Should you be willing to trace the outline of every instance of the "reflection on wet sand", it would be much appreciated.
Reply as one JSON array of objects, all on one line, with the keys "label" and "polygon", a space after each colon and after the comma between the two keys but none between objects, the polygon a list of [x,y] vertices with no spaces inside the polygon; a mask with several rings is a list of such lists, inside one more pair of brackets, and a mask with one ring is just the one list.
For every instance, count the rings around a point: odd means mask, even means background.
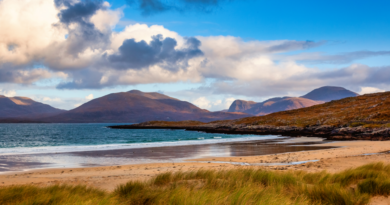
[{"label": "reflection on wet sand", "polygon": [[105,166],[131,164],[151,163],[158,162],[180,162],[184,160],[208,157],[250,156],[275,154],[280,153],[314,150],[332,148],[328,147],[304,146],[306,145],[322,143],[317,141],[311,142],[285,143],[278,143],[286,139],[280,139],[278,140],[268,140],[254,141],[236,142],[212,144],[194,145],[181,146],[163,147],[141,148],[115,150],[93,151],[41,154],[19,155],[14,155],[0,156],[0,162],[1,164],[0,171],[20,171],[28,169],[45,168],[100,166]]}]

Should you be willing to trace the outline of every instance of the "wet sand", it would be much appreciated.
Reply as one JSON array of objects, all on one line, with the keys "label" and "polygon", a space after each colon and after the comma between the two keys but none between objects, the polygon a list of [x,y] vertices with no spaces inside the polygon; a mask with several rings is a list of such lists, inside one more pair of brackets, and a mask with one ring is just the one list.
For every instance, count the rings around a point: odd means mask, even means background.
[{"label": "wet sand", "polygon": [[[182,162],[199,158],[216,157],[254,156],[262,155],[311,150],[325,149],[330,147],[324,147],[304,146],[302,145],[321,143],[320,140],[310,141],[291,142],[283,138],[252,141],[230,142],[225,142],[213,144],[205,144],[178,146],[171,146],[125,149],[88,151],[36,154],[26,154],[0,155],[0,172],[30,170],[46,168],[75,168],[86,167],[109,166],[136,164],[140,164]],[[290,146],[292,142],[295,146]]]}]

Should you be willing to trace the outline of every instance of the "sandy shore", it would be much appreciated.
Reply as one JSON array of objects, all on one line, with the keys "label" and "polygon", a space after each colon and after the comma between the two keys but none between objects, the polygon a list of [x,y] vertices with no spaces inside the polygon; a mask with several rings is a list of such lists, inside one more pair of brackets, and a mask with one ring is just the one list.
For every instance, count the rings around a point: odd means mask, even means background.
[{"label": "sandy shore", "polygon": [[[185,171],[203,169],[230,169],[242,166],[225,163],[216,163],[220,161],[227,162],[256,163],[285,163],[298,161],[317,160],[319,161],[295,165],[265,166],[254,166],[265,169],[283,170],[302,170],[312,172],[325,170],[332,173],[369,163],[381,161],[385,163],[390,163],[390,141],[344,141],[324,144],[310,145],[311,146],[339,146],[339,148],[288,153],[258,156],[242,157],[220,157],[204,158],[182,163],[160,163],[131,165],[81,168],[63,169],[45,169],[29,171],[8,173],[0,175],[0,186],[4,186],[28,184],[43,186],[57,184],[68,184],[77,185],[79,184],[96,187],[104,190],[111,191],[119,184],[125,183],[131,180],[147,180],[159,173],[170,171]],[[386,200],[382,203],[387,204]]]}]

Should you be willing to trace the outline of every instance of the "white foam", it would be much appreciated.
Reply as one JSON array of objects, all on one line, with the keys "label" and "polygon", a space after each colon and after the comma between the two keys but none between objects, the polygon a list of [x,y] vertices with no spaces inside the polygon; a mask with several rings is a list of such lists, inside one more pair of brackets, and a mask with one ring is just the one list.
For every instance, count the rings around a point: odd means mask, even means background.
[{"label": "white foam", "polygon": [[82,145],[56,146],[34,147],[27,147],[5,148],[0,148],[0,155],[33,154],[56,153],[76,152],[91,151],[115,150],[122,149],[146,148],[153,147],[178,146],[193,145],[212,144],[219,143],[248,141],[261,140],[268,140],[270,139],[283,138],[279,136],[269,135],[264,136],[260,136],[231,138],[222,138],[199,140],[178,141],[156,142],[144,143],[122,144],[116,144],[94,145]]}]

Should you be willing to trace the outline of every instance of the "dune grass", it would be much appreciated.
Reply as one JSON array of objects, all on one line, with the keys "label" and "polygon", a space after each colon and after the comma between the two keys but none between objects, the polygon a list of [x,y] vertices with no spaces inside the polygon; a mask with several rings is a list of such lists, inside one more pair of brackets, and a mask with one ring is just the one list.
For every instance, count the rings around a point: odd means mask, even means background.
[{"label": "dune grass", "polygon": [[43,205],[50,204],[179,204],[310,204],[339,204],[344,205],[367,204],[372,196],[390,196],[390,166],[382,163],[374,163],[334,174],[330,174],[325,172],[311,173],[300,171],[269,171],[251,168],[241,168],[229,170],[204,170],[185,172],[166,173],[160,174],[149,181],[144,182],[132,181],[119,186],[111,193],[84,186],[74,186],[60,185],[46,187],[24,186],[17,186],[0,188],[0,204],[24,204],[28,205],[37,204]]}]

